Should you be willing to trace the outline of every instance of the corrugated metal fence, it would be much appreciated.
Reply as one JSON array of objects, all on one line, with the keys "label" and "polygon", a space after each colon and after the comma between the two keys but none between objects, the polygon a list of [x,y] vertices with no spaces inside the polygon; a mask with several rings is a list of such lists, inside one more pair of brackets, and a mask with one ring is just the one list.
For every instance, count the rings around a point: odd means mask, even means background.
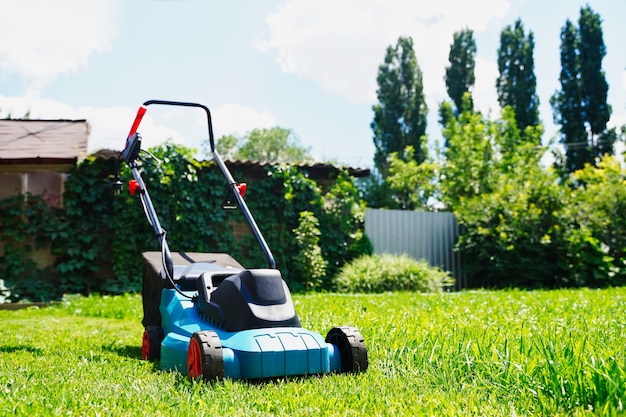
[{"label": "corrugated metal fence", "polygon": [[455,288],[465,288],[465,283],[461,273],[461,263],[459,254],[453,250],[459,236],[459,228],[456,218],[452,213],[444,212],[423,212],[380,209],[366,209],[365,216],[365,232],[371,241],[376,253],[405,254],[417,260],[425,259],[431,266],[438,266],[452,274],[455,279]]}]

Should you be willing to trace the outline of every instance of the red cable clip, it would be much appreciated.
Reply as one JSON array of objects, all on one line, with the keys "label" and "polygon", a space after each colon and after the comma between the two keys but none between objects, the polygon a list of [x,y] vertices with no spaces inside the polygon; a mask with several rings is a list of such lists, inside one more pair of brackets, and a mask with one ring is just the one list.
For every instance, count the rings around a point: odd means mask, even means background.
[{"label": "red cable clip", "polygon": [[131,179],[129,182],[129,191],[130,195],[135,195],[137,191],[137,190],[141,191],[138,183],[135,179]]},{"label": "red cable clip", "polygon": [[245,183],[239,183],[236,185],[238,190],[241,197],[244,197],[247,190],[247,184]]}]

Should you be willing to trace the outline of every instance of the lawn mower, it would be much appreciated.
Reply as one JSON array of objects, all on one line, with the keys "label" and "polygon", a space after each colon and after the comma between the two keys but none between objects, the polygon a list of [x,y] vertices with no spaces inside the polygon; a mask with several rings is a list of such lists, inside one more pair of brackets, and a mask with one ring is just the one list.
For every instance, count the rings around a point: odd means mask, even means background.
[{"label": "lawn mower", "polygon": [[[214,380],[223,378],[236,379],[259,379],[331,373],[364,372],[368,366],[367,348],[358,329],[349,326],[333,327],[324,338],[319,334],[302,328],[288,287],[277,267],[271,251],[245,202],[246,184],[235,182],[228,168],[216,151],[210,112],[207,106],[196,103],[156,100],[148,100],[139,108],[120,157],[130,168],[133,178],[129,182],[129,193],[139,196],[148,221],[154,230],[160,250],[143,253],[143,333],[142,354],[144,359],[159,363],[160,369],[181,372],[194,379]],[[162,227],[141,174],[141,136],[137,131],[149,105],[181,106],[201,109],[206,113],[211,154],[226,180],[226,195],[221,207],[241,209],[268,263],[268,268],[250,269],[245,267],[226,253],[171,252],[166,239],[166,232]],[[115,182],[117,190],[122,187],[118,177]]]}]

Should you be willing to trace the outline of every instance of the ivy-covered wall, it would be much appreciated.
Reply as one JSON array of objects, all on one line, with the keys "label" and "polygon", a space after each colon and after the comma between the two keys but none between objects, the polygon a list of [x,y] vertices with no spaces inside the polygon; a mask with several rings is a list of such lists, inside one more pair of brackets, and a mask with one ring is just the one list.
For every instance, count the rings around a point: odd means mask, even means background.
[{"label": "ivy-covered wall", "polygon": [[[71,172],[65,185],[64,208],[50,208],[37,196],[20,196],[0,201],[0,245],[4,245],[4,252],[0,258],[0,277],[11,291],[12,299],[48,300],[58,298],[64,293],[113,292],[141,291],[141,252],[158,249],[157,240],[144,214],[139,198],[125,191],[115,197],[110,186],[111,178],[118,168],[116,159],[96,159],[92,157],[83,161]],[[325,192],[299,168],[283,166],[267,169],[267,179],[249,181],[241,172],[233,171],[236,181],[248,182],[246,200],[275,257],[278,267],[293,291],[332,289],[332,278],[343,264],[359,255],[371,253],[373,248],[363,232],[364,208],[353,179],[345,173],[340,173],[331,187]],[[150,161],[143,163],[142,173],[172,251],[227,252],[246,267],[267,267],[266,260],[251,232],[246,233],[245,219],[239,210],[223,210],[221,206],[226,190],[226,181],[214,162],[195,162],[189,149],[174,144],[166,144],[150,150],[160,162]],[[54,267],[41,269],[30,259],[36,247],[49,247],[56,258]],[[127,183],[131,176],[127,167],[122,167],[122,182]]]}]

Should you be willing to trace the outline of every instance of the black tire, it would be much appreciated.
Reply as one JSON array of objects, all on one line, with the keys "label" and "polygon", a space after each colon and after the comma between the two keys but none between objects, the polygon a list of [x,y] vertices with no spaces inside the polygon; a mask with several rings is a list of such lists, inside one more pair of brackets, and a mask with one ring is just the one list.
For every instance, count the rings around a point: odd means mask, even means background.
[{"label": "black tire", "polygon": [[147,326],[144,330],[142,346],[142,358],[149,361],[154,362],[160,360],[160,352],[161,342],[163,341],[164,335],[163,329],[159,326],[152,326]]},{"label": "black tire", "polygon": [[191,338],[188,353],[187,367],[188,375],[193,379],[201,378],[206,381],[220,379],[224,378],[224,364],[222,347],[220,339],[216,332],[212,331],[200,331],[193,334]]},{"label": "black tire", "polygon": [[328,333],[325,341],[336,346],[339,350],[341,361],[341,373],[355,373],[367,371],[368,366],[368,354],[364,339],[357,328],[346,326],[332,328]]}]

